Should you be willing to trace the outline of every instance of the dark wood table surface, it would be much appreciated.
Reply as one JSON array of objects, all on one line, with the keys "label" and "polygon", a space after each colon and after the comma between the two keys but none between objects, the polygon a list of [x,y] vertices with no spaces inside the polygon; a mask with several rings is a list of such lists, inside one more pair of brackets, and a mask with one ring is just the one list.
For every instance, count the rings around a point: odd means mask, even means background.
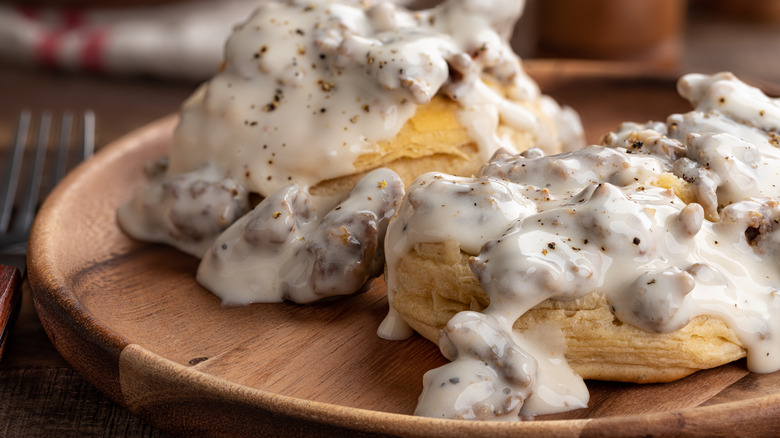
[{"label": "dark wood table surface", "polygon": [[[9,339],[5,354],[0,365],[0,436],[166,436],[163,432],[143,422],[99,392],[69,367],[54,348],[37,318],[29,292],[25,291],[19,316]],[[121,78],[26,69],[0,63],[0,145],[6,144],[21,109],[62,111],[67,109],[77,111],[90,108],[96,112],[98,125],[96,142],[98,149],[134,129],[177,110],[181,103],[196,87],[197,83],[147,78]],[[757,25],[719,21],[695,21],[688,26],[685,44],[686,54],[680,66],[681,71],[706,71],[731,70],[762,80],[780,84],[780,58],[776,55],[780,42],[780,25]]]},{"label": "dark wood table surface", "polygon": [[[8,341],[0,366],[0,436],[165,436],[162,432],[143,422],[99,392],[69,367],[52,345],[38,319],[26,283],[21,309]],[[181,103],[196,87],[197,83],[138,78],[112,78],[23,69],[0,64],[0,145],[9,141],[20,110],[27,107],[37,113],[46,109],[56,114],[65,110],[82,111],[89,108],[95,111],[97,120],[96,143],[98,149],[132,130],[178,110]]]}]

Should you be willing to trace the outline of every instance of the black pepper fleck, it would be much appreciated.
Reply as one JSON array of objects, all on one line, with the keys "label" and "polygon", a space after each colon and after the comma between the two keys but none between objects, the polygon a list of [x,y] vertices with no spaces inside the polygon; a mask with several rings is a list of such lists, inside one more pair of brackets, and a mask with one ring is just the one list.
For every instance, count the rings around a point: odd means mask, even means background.
[{"label": "black pepper fleck", "polygon": [[334,84],[328,81],[322,79],[318,81],[318,85],[319,84],[321,89],[326,92],[329,92],[335,88]]}]

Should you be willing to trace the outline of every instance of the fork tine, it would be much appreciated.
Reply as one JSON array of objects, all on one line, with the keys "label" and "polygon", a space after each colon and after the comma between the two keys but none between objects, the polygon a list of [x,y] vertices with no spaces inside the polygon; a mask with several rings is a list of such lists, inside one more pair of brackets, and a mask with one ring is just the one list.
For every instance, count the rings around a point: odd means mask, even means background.
[{"label": "fork tine", "polygon": [[81,160],[85,160],[94,154],[96,125],[95,114],[93,110],[86,110],[84,114],[83,137],[83,146]]},{"label": "fork tine", "polygon": [[0,233],[6,233],[9,226],[13,206],[16,196],[16,190],[19,182],[21,162],[24,154],[30,124],[31,114],[30,110],[24,110],[20,115],[19,123],[14,141],[13,147],[6,171],[6,177],[2,190],[4,198],[0,207]]},{"label": "fork tine", "polygon": [[56,169],[54,179],[51,184],[49,191],[58,182],[63,179],[67,169],[68,159],[68,154],[73,124],[73,114],[69,110],[63,113],[60,129],[60,133],[57,150],[56,161]]},{"label": "fork tine", "polygon": [[[71,146],[78,142],[71,136],[80,134],[74,132],[74,118],[73,113],[69,111],[65,111],[62,116],[59,137],[57,144],[56,167],[53,177],[50,181],[50,184],[42,194],[47,195],[64,177],[67,171]],[[96,122],[94,111],[87,109],[83,115],[80,143],[80,148],[74,151],[77,154],[75,159],[77,163],[81,162],[91,157],[94,153]]]},{"label": "fork tine", "polygon": [[22,202],[19,208],[19,213],[18,220],[20,224],[14,228],[25,230],[29,229],[32,223],[38,203],[44,174],[43,169],[46,151],[46,147],[49,141],[51,126],[52,116],[50,112],[46,111],[41,114],[39,130],[37,136],[37,141],[32,169],[27,181],[26,189],[21,196]]},{"label": "fork tine", "polygon": [[[0,175],[3,180],[3,185],[0,189],[0,233],[0,250],[8,252],[10,247],[16,248],[26,241],[39,204],[63,178],[70,167],[69,163],[75,164],[91,157],[94,153],[95,135],[95,113],[89,109],[84,112],[82,129],[78,141],[74,135],[74,122],[76,118],[72,113],[66,112],[62,115],[59,127],[59,138],[52,134],[54,124],[51,112],[42,112],[35,142],[30,139],[29,148],[27,144],[34,120],[29,109],[20,114],[18,127],[4,175]],[[50,149],[50,143],[57,142],[56,163],[47,163],[49,154],[55,152]],[[79,147],[70,160],[70,149],[78,143]]]}]

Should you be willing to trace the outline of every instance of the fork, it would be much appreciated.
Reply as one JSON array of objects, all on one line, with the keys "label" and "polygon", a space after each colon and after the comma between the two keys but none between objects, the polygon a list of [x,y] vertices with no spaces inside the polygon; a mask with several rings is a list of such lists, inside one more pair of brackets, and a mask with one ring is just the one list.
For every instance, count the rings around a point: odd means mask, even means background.
[{"label": "fork", "polygon": [[[9,332],[21,302],[21,282],[26,266],[26,247],[29,234],[39,203],[65,175],[70,163],[74,164],[90,157],[94,151],[95,113],[90,110],[84,111],[82,132],[74,131],[74,116],[72,112],[64,112],[59,123],[59,130],[55,133],[52,113],[48,111],[41,112],[35,138],[31,134],[33,121],[31,110],[23,110],[20,115],[15,137],[9,150],[0,192],[0,359]],[[75,142],[80,145],[75,157],[69,156]],[[54,161],[47,166],[47,157],[51,152],[55,152]],[[56,144],[56,149],[51,151],[50,144]],[[80,133],[80,141],[76,140]]]}]

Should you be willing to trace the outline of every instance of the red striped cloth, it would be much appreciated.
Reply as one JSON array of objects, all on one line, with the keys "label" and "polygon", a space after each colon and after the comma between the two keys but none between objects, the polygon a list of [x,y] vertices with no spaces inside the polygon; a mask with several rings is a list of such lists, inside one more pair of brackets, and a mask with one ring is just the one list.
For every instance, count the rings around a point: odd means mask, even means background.
[{"label": "red striped cloth", "polygon": [[195,79],[206,79],[215,73],[221,62],[224,43],[233,26],[248,16],[261,0],[204,0],[141,8],[92,10],[77,10],[0,5],[0,58],[13,62],[37,65],[71,71],[87,71],[105,73],[138,74]]}]

